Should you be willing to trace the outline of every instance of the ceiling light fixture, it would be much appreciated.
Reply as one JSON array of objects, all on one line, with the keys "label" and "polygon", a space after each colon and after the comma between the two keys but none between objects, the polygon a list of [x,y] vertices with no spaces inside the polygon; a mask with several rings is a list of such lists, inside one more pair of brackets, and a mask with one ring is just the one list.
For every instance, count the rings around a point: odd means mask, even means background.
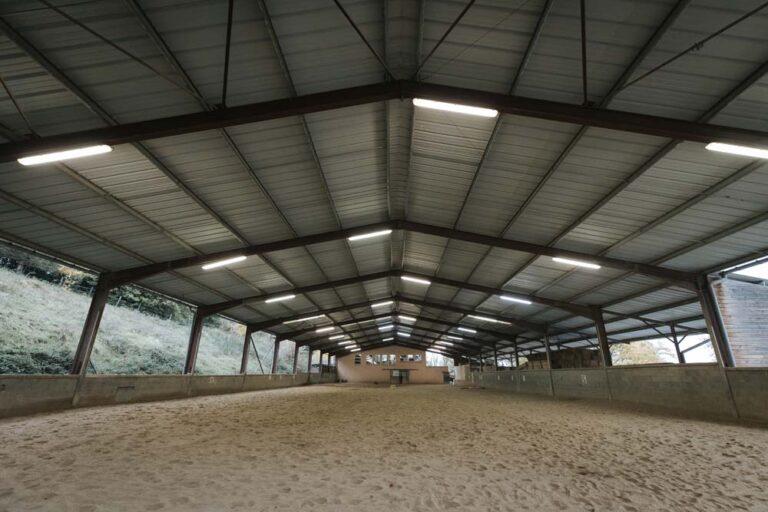
[{"label": "ceiling light fixture", "polygon": [[725,153],[755,158],[768,159],[768,149],[737,145],[714,142],[706,145],[706,149],[712,151]]},{"label": "ceiling light fixture", "polygon": [[333,331],[336,328],[333,326],[327,326],[329,327],[324,327],[316,329],[315,332],[317,333],[321,333]]},{"label": "ceiling light fixture", "polygon": [[238,256],[221,260],[206,264],[201,267],[204,270],[209,270],[217,268],[231,264],[243,261],[248,258],[242,255]]},{"label": "ceiling light fixture", "polygon": [[42,164],[56,162],[107,153],[112,151],[111,147],[107,145],[95,145],[85,147],[77,148],[61,151],[47,153],[20,158],[17,160],[21,165],[28,166],[40,165]]},{"label": "ceiling light fixture", "polygon": [[414,277],[410,276],[401,276],[401,279],[405,281],[411,282],[424,285],[429,285],[432,283],[428,280]]},{"label": "ceiling light fixture", "polygon": [[515,297],[511,296],[503,295],[499,297],[501,298],[501,299],[506,301],[518,303],[528,305],[532,304],[532,302],[528,300]]},{"label": "ceiling light fixture", "polygon": [[296,296],[293,294],[287,294],[285,295],[279,296],[268,299],[267,299],[263,302],[267,303],[272,303],[285,301],[294,299]]},{"label": "ceiling light fixture", "polygon": [[364,234],[347,237],[349,241],[356,241],[371,238],[388,235],[392,233],[391,229],[382,230],[368,233]]},{"label": "ceiling light fixture", "polygon": [[473,334],[475,334],[478,332],[474,329],[473,329],[465,327],[459,326],[461,327],[457,327],[457,330]]},{"label": "ceiling light fixture", "polygon": [[413,98],[413,105],[423,108],[445,111],[482,117],[493,118],[498,117],[498,111],[493,109],[484,108],[431,100],[419,98]]},{"label": "ceiling light fixture", "polygon": [[462,341],[463,339],[463,338],[455,336],[447,335],[446,334],[445,338],[450,339],[456,340],[458,341]]},{"label": "ceiling light fixture", "polygon": [[392,330],[394,326],[390,324],[390,325],[379,326],[379,331],[383,331],[381,332]]},{"label": "ceiling light fixture", "polygon": [[328,339],[332,341],[335,340],[342,339],[348,337],[348,335],[346,334],[340,334],[338,335],[330,336]]},{"label": "ceiling light fixture", "polygon": [[350,352],[358,352],[362,349],[358,348],[353,348],[355,349],[350,349]]},{"label": "ceiling light fixture", "polygon": [[599,269],[602,267],[596,264],[578,260],[568,258],[556,257],[552,257],[553,261],[560,263],[572,265],[586,268],[595,269]]},{"label": "ceiling light fixture", "polygon": [[399,331],[398,331],[395,333],[399,336],[404,337],[411,337],[411,334],[405,332]]},{"label": "ceiling light fixture", "polygon": [[394,301],[390,300],[391,301],[387,301],[376,303],[371,305],[372,308],[376,308],[385,306],[393,304]]},{"label": "ceiling light fixture", "polygon": [[399,315],[398,317],[401,321],[416,322],[417,320],[416,318],[404,315]]},{"label": "ceiling light fixture", "polygon": [[510,325],[510,323],[505,321],[499,320],[492,318],[484,316],[476,315],[467,315],[471,318],[492,323],[497,323]]},{"label": "ceiling light fixture", "polygon": [[325,315],[317,315],[313,316],[305,317],[293,320],[289,320],[282,323],[287,324],[298,323],[302,322],[309,321],[325,317]]},{"label": "ceiling light fixture", "polygon": [[386,342],[387,341],[391,341],[395,338],[391,337],[386,338],[382,339],[382,341]]}]

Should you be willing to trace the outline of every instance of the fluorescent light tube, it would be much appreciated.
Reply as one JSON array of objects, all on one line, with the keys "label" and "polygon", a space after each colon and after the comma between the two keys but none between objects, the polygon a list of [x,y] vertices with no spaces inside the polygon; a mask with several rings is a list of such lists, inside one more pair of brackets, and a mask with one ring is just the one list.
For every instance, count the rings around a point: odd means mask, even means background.
[{"label": "fluorescent light tube", "polygon": [[586,268],[595,269],[600,269],[602,266],[595,264],[578,260],[575,260],[567,258],[557,257],[552,257],[553,261],[560,263],[572,265]]},{"label": "fluorescent light tube", "polygon": [[354,341],[349,340],[347,341],[343,341],[338,343],[339,346],[352,345],[354,345]]},{"label": "fluorescent light tube", "polygon": [[314,315],[316,316],[311,316],[283,322],[283,324],[287,324],[298,323],[326,317],[324,316],[326,315]]},{"label": "fluorescent light tube", "polygon": [[764,159],[768,159],[768,149],[737,145],[713,142],[706,145],[706,149],[712,151],[732,154],[742,156]]},{"label": "fluorescent light tube", "polygon": [[472,318],[483,321],[494,323],[506,324],[508,325],[511,323],[492,318],[478,315],[467,315],[471,318]]},{"label": "fluorescent light tube", "polygon": [[387,301],[376,303],[371,305],[371,308],[376,308],[385,306],[393,304],[394,301],[390,300],[391,301]]},{"label": "fluorescent light tube", "polygon": [[362,349],[358,348],[353,348],[355,349],[350,349],[350,352],[358,352]]},{"label": "fluorescent light tube", "polygon": [[450,339],[456,340],[458,341],[462,341],[463,339],[464,338],[448,335],[446,335],[445,338]]},{"label": "fluorescent light tube", "polygon": [[393,329],[393,325],[386,325],[382,326],[379,326],[379,331],[388,331]]},{"label": "fluorescent light tube", "polygon": [[398,318],[403,321],[414,322],[418,321],[417,320],[416,318],[408,316],[403,315],[399,315]]},{"label": "fluorescent light tube", "polygon": [[385,341],[391,341],[395,338],[391,337],[387,337],[389,338],[385,338],[381,341],[387,342]]},{"label": "fluorescent light tube", "polygon": [[317,333],[321,333],[333,331],[336,328],[333,326],[329,326],[325,327],[319,328],[314,331]]},{"label": "fluorescent light tube", "polygon": [[532,304],[532,302],[528,300],[510,296],[504,295],[500,296],[500,298],[505,301],[514,302],[522,304],[528,305]]},{"label": "fluorescent light tube", "polygon": [[62,151],[46,153],[42,154],[19,158],[17,161],[22,165],[27,166],[31,166],[79,158],[107,153],[112,151],[111,147],[107,145],[95,145],[91,146],[71,149]]},{"label": "fluorescent light tube", "polygon": [[240,255],[242,256],[238,256],[218,261],[203,265],[202,268],[204,270],[209,270],[217,268],[231,264],[243,261],[248,257]]},{"label": "fluorescent light tube", "polygon": [[444,102],[430,100],[419,98],[413,98],[413,105],[423,108],[445,111],[483,117],[494,118],[498,116],[498,111],[491,109]]},{"label": "fluorescent light tube", "polygon": [[279,296],[268,299],[263,302],[267,303],[272,303],[285,301],[294,299],[296,296],[292,294],[288,294],[280,296]]},{"label": "fluorescent light tube", "polygon": [[348,237],[348,241],[354,241],[383,236],[391,234],[392,230],[390,229],[383,230],[367,233],[366,234],[356,235]]},{"label": "fluorescent light tube", "polygon": [[439,341],[434,342],[440,345],[452,346],[454,345],[453,343],[441,340],[437,340]]},{"label": "fluorescent light tube", "polygon": [[424,285],[429,285],[432,283],[428,280],[409,276],[401,276],[401,279],[406,281]]},{"label": "fluorescent light tube", "polygon": [[395,333],[399,336],[404,337],[411,337],[411,334],[405,332],[398,331]]},{"label": "fluorescent light tube", "polygon": [[475,334],[478,332],[475,330],[470,328],[459,326],[461,327],[457,327],[457,330],[469,333]]},{"label": "fluorescent light tube", "polygon": [[349,335],[344,334],[340,334],[338,335],[330,336],[328,339],[333,341],[334,340],[342,339],[347,337]]}]

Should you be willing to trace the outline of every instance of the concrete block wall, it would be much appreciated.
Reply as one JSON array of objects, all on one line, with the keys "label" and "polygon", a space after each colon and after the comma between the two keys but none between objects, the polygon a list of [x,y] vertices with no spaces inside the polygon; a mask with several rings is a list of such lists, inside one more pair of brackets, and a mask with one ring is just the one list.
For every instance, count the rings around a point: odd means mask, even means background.
[{"label": "concrete block wall", "polygon": [[755,369],[737,368],[724,370],[713,364],[690,364],[686,365],[651,365],[589,369],[558,369],[551,372],[552,389],[550,387],[550,370],[533,370],[490,372],[473,372],[471,378],[472,382],[485,388],[525,394],[552,396],[556,398],[580,398],[601,400],[640,405],[710,417],[768,422],[768,368]]},{"label": "concrete block wall", "polygon": [[13,375],[0,375],[0,418],[85,406],[117,404],[165,400],[196,396],[231,393],[288,387],[317,383],[336,382],[336,373],[328,372],[321,377],[317,374],[227,375],[218,376],[196,375],[92,375],[85,378],[77,391],[77,377],[68,375],[55,376]]},{"label": "concrete block wall", "polygon": [[739,281],[731,279],[725,279],[712,284],[715,293],[733,356],[737,367],[768,367],[768,287]]}]

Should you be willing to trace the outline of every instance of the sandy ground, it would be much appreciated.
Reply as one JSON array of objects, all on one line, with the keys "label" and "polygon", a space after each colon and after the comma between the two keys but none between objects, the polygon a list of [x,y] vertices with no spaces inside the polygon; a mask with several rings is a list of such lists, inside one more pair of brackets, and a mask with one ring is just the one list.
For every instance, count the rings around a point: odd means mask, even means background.
[{"label": "sandy ground", "polygon": [[424,510],[768,510],[768,430],[623,411],[577,401],[557,402],[486,391],[416,385],[397,389],[325,385],[155,403],[83,409],[0,422],[0,510],[70,510],[74,511],[173,510],[195,511],[264,510],[364,511]]}]

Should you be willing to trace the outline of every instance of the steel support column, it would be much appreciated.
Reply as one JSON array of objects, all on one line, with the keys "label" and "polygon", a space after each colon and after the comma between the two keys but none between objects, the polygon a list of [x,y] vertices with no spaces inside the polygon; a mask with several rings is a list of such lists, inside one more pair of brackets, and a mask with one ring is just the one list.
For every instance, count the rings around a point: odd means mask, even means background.
[{"label": "steel support column", "polygon": [[552,369],[553,371],[551,353],[549,341],[549,334],[545,332],[544,339],[543,337],[544,342],[548,367],[549,378],[550,388],[550,394],[555,397]]},{"label": "steel support column", "polygon": [[296,375],[297,371],[297,366],[300,347],[299,343],[295,343],[294,356],[293,361],[292,374]]},{"label": "steel support column", "polygon": [[280,340],[277,338],[275,338],[274,343],[273,354],[273,358],[271,368],[271,374],[277,374],[280,343]]},{"label": "steel support column", "polygon": [[520,365],[519,356],[519,351],[518,346],[517,339],[516,337],[513,343],[514,345],[514,350],[515,368],[518,369]]},{"label": "steel support column", "polygon": [[734,360],[720,314],[716,299],[713,292],[711,285],[707,277],[703,276],[697,283],[697,292],[701,306],[702,311],[717,359],[719,364],[724,367],[731,367],[735,366]]},{"label": "steel support column", "polygon": [[612,359],[609,346],[607,333],[603,316],[602,309],[596,306],[593,310],[593,318],[597,335],[598,344],[602,358],[603,367],[608,367],[612,366]]},{"label": "steel support column", "polygon": [[679,364],[686,364],[685,356],[680,349],[680,341],[677,336],[676,327],[674,323],[670,323],[669,325],[673,342],[677,356]]},{"label": "steel support column", "polygon": [[194,316],[193,322],[190,334],[185,364],[183,374],[193,374],[195,369],[196,359],[198,352],[203,323],[205,316],[200,314],[200,311],[197,311]]},{"label": "steel support column", "polygon": [[313,351],[311,347],[308,347],[308,357],[307,370],[307,374],[311,374],[311,369],[312,361]]},{"label": "steel support column", "polygon": [[498,356],[497,347],[495,343],[494,343],[493,347],[494,361],[494,367],[495,371],[498,371],[499,367],[498,360]]},{"label": "steel support column", "polygon": [[75,354],[73,364],[69,374],[78,375],[85,375],[89,363],[92,350],[111,288],[109,284],[103,277],[100,277],[94,292],[85,321],[79,342]]},{"label": "steel support column", "polygon": [[246,327],[246,330],[244,338],[243,349],[241,360],[240,374],[247,374],[247,369],[249,357],[250,340],[252,332],[251,327]]}]

